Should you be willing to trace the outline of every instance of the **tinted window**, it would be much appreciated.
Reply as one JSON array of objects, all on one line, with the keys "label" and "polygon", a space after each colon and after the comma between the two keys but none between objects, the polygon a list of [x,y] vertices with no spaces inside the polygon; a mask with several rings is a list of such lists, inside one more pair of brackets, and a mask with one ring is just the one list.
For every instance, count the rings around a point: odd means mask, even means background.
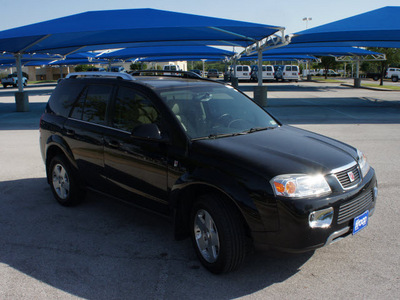
[{"label": "tinted window", "polygon": [[267,71],[273,71],[273,70],[271,66],[267,66]]},{"label": "tinted window", "polygon": [[159,118],[159,114],[150,100],[143,95],[139,93],[133,89],[124,87],[120,87],[118,91],[117,96],[115,102],[114,111],[112,119],[112,126],[115,128],[130,132],[132,132],[135,127],[142,124],[158,123]]},{"label": "tinted window", "polygon": [[76,101],[79,95],[83,91],[84,85],[77,81],[72,79],[64,79],[59,83],[57,87],[53,92],[49,100],[47,108],[46,107],[47,112],[53,112],[64,117],[68,117],[68,115],[74,102]]},{"label": "tinted window", "polygon": [[285,68],[286,71],[291,71],[291,66],[286,66],[286,70]]},{"label": "tinted window", "polygon": [[74,106],[74,108],[71,114],[72,118],[78,119],[99,124],[105,124],[105,119],[107,104],[112,92],[113,87],[110,85],[92,85],[87,87],[86,91],[84,92]]},{"label": "tinted window", "polygon": [[243,71],[243,67],[242,66],[238,66],[237,69],[237,71]]},{"label": "tinted window", "polygon": [[245,71],[249,72],[250,70],[248,66],[243,66],[243,71]]}]

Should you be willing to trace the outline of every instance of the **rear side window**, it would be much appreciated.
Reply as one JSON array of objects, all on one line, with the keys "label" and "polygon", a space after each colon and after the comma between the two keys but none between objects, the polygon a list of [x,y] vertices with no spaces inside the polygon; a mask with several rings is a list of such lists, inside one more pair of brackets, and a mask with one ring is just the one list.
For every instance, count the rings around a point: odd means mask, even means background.
[{"label": "rear side window", "polygon": [[71,113],[71,118],[104,125],[106,124],[106,113],[107,105],[113,90],[113,86],[109,85],[89,85],[81,96],[76,103]]},{"label": "rear side window", "polygon": [[52,112],[56,114],[67,118],[73,104],[81,93],[85,85],[78,81],[74,80],[64,79],[58,84],[56,88],[53,92],[49,100],[48,105],[46,108],[46,112]]},{"label": "rear side window", "polygon": [[159,123],[159,114],[158,112],[150,100],[145,96],[133,89],[125,87],[120,87],[115,100],[114,109],[112,120],[112,127],[129,132],[132,132],[135,127],[139,125],[144,124]]}]

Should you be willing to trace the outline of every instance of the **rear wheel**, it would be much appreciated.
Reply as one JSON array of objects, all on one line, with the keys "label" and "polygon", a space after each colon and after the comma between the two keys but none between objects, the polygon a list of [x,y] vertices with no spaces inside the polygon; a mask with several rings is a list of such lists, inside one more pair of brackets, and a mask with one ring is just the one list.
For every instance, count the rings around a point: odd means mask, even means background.
[{"label": "rear wheel", "polygon": [[244,260],[246,252],[246,243],[244,227],[237,209],[230,203],[224,199],[215,195],[209,194],[200,197],[193,207],[191,217],[191,234],[194,247],[197,255],[203,266],[213,273],[220,273],[229,272],[238,269]]},{"label": "rear wheel", "polygon": [[49,173],[51,189],[55,198],[61,205],[66,206],[72,206],[77,204],[81,202],[84,196],[84,192],[80,189],[77,183],[75,178],[74,173],[71,168],[65,157],[57,155],[51,160],[49,168]]},{"label": "rear wheel", "polygon": [[399,79],[398,76],[392,76],[392,82],[398,82]]}]

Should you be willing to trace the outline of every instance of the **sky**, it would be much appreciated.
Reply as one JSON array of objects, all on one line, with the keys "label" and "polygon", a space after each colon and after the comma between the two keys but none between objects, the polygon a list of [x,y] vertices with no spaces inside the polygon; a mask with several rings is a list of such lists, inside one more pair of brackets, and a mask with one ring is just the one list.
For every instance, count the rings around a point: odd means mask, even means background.
[{"label": "sky", "polygon": [[21,26],[57,18],[88,11],[120,9],[150,8],[180,12],[215,17],[280,26],[286,27],[285,34],[294,33],[306,29],[306,23],[302,18],[313,18],[308,23],[308,28],[314,27],[376,9],[386,6],[400,6],[400,0],[278,0],[106,0],[35,0],[0,0],[0,31]]}]

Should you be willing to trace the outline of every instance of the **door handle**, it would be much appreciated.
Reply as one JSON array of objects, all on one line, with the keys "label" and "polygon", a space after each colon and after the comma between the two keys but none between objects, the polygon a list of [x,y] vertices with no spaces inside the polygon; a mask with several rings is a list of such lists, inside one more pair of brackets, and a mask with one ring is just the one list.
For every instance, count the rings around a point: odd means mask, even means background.
[{"label": "door handle", "polygon": [[119,148],[121,145],[122,144],[114,140],[110,141],[107,142],[107,143],[110,147],[115,148]]},{"label": "door handle", "polygon": [[67,129],[66,131],[66,135],[71,136],[75,135],[75,131],[70,129]]}]

